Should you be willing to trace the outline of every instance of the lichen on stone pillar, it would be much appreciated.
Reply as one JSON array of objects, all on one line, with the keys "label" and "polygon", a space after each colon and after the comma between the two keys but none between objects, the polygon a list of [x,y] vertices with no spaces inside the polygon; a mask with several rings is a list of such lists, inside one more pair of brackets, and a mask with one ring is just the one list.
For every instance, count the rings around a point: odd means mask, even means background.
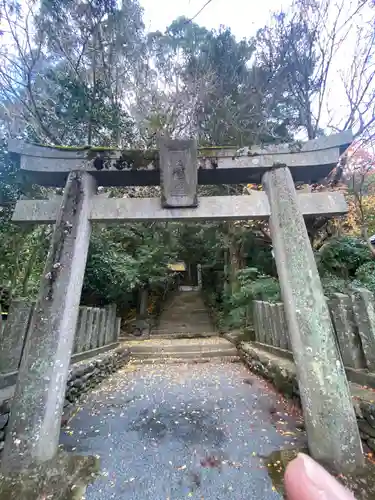
[{"label": "lichen on stone pillar", "polygon": [[47,461],[53,458],[57,452],[63,406],[70,361],[73,347],[81,293],[91,231],[90,214],[92,197],[95,193],[95,181],[88,173],[74,171],[69,174],[62,199],[43,274],[41,279],[38,298],[31,319],[26,342],[20,366],[2,458],[1,471],[5,473],[28,468],[32,464]]}]

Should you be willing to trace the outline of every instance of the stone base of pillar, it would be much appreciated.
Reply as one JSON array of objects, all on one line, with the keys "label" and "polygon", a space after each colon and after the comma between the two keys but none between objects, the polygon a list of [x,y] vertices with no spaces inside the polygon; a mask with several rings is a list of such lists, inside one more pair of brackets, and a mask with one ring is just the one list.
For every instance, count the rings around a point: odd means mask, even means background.
[{"label": "stone base of pillar", "polygon": [[82,497],[88,484],[92,483],[99,471],[99,459],[94,456],[84,456],[69,454],[61,451],[56,457],[51,460],[31,467],[20,473],[14,473],[9,476],[0,476],[0,500],[36,500],[44,498],[52,498],[55,500],[72,500]]}]

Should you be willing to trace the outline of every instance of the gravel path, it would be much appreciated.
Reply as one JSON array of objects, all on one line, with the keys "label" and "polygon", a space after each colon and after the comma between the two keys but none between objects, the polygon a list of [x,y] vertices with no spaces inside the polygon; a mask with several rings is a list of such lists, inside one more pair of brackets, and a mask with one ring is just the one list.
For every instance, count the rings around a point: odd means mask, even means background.
[{"label": "gravel path", "polygon": [[77,453],[100,455],[102,474],[87,488],[85,500],[122,499],[180,500],[185,498],[200,499],[239,499],[274,500],[282,498],[273,486],[267,471],[267,458],[273,451],[295,444],[297,432],[287,432],[287,428],[294,425],[296,419],[288,416],[288,407],[265,383],[253,375],[240,363],[222,363],[214,362],[205,364],[136,366],[129,365],[104,382],[82,402],[79,411],[62,433],[61,442],[64,447]]}]

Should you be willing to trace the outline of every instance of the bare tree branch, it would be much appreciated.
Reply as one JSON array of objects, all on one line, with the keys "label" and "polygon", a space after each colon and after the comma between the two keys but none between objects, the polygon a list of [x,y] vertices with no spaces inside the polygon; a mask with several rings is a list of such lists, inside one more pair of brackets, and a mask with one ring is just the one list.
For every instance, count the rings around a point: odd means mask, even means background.
[{"label": "bare tree branch", "polygon": [[193,22],[199,15],[212,1],[213,0],[207,0],[206,2],[198,12],[191,18],[186,21],[186,24],[190,23],[188,22]]}]

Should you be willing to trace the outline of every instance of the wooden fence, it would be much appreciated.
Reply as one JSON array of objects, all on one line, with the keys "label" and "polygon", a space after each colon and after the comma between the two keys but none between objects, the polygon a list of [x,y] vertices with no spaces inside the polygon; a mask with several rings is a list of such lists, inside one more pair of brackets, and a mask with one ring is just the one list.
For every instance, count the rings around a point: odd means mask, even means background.
[{"label": "wooden fence", "polygon": [[[370,371],[375,372],[375,302],[373,294],[364,288],[357,288],[349,295],[337,293],[327,300],[336,334],[337,343],[344,365],[351,368],[360,369],[366,368]],[[253,308],[253,313],[255,340],[260,343],[269,345],[291,351],[291,346],[284,311],[283,303],[271,303],[263,301],[254,301]],[[306,314],[306,311],[300,313]]]},{"label": "wooden fence", "polygon": [[[116,317],[116,305],[110,305],[104,308],[90,307],[80,307],[79,312],[74,343],[73,354],[78,354],[112,344],[118,342],[120,332],[121,318]],[[5,374],[15,372],[18,370],[31,317],[34,304],[23,300],[13,300],[11,304],[7,320],[0,320],[0,374]]]}]

